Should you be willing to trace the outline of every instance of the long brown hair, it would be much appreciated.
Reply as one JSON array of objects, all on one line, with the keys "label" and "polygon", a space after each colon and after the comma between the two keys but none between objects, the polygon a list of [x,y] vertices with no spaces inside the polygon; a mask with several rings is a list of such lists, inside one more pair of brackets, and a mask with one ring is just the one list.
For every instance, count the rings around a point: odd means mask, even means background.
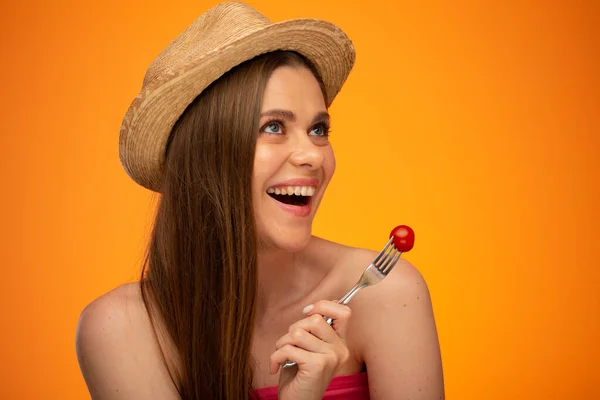
[{"label": "long brown hair", "polygon": [[[308,67],[318,80],[325,97],[324,86],[318,73],[308,60],[297,53],[279,51],[259,56],[236,67],[216,81],[191,103],[174,127],[168,143],[160,198],[141,277],[142,296],[163,352],[163,358],[182,399],[249,399],[253,377],[252,347],[257,285],[257,239],[251,192],[252,173],[262,98],[267,81],[277,67],[286,66]],[[172,343],[171,352],[165,343]]]}]

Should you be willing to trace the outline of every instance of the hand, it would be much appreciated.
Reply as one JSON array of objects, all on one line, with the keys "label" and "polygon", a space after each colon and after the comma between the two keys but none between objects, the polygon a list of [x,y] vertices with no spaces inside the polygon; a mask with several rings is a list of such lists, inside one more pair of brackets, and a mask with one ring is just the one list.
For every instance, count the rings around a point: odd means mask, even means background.
[{"label": "hand", "polygon": [[[291,325],[288,332],[276,342],[276,351],[270,356],[270,369],[271,375],[277,373],[282,363],[288,360],[295,362],[298,366],[282,368],[279,379],[278,395],[280,399],[306,400],[321,399],[329,383],[340,369],[348,362],[350,354],[345,341],[346,326],[351,315],[351,309],[334,301],[319,301],[306,313],[307,317]],[[332,317],[333,322],[330,327],[322,316]]]}]

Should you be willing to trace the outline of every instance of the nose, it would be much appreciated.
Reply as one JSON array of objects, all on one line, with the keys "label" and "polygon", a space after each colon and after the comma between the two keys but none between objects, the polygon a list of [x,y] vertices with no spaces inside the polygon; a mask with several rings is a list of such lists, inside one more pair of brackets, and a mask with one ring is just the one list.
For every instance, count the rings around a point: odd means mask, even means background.
[{"label": "nose", "polygon": [[323,146],[315,145],[310,138],[305,133],[302,138],[296,141],[292,144],[293,148],[290,157],[291,163],[298,167],[314,170],[318,169],[322,166],[325,155]]}]

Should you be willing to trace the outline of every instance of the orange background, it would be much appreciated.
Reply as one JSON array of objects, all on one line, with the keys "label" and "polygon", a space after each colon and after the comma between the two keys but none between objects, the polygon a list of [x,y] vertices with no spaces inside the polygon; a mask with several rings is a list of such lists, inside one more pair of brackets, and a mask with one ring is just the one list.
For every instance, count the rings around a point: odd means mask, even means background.
[{"label": "orange background", "polygon": [[[600,153],[599,8],[597,1],[479,2],[302,1],[293,3],[265,0],[251,3],[273,20],[312,16],[336,22],[353,39],[357,52],[356,67],[332,108],[332,138],[339,166],[315,223],[315,234],[346,244],[380,249],[394,224],[411,224],[418,236],[414,250],[405,256],[419,268],[429,284],[439,331],[448,399],[588,399],[598,396],[599,330]],[[0,397],[8,399],[89,399],[76,362],[74,339],[78,315],[87,303],[115,286],[136,279],[152,212],[149,192],[131,182],[119,165],[117,143],[121,119],[140,86],[146,68],[159,52],[214,1],[159,1],[51,2],[25,0],[2,3],[0,31],[2,181],[0,242],[2,262],[0,345],[2,349]]]}]

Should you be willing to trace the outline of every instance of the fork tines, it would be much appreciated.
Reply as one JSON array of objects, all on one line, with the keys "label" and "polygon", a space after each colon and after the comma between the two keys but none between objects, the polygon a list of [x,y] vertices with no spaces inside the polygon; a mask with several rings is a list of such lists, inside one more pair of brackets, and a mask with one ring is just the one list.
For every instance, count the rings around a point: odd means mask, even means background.
[{"label": "fork tines", "polygon": [[389,272],[396,263],[400,257],[402,253],[397,250],[393,244],[393,236],[387,243],[383,250],[380,253],[373,262],[373,263],[380,272],[385,275]]}]

